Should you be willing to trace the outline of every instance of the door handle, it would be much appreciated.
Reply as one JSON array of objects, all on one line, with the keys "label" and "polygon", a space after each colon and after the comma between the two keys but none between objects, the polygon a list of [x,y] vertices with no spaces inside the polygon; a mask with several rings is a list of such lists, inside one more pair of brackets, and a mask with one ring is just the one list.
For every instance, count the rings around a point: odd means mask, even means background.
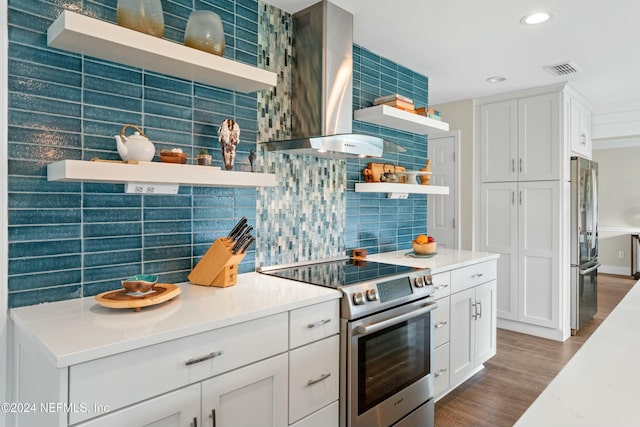
[{"label": "door handle", "polygon": [[325,380],[331,376],[331,373],[323,373],[319,378],[315,379],[309,379],[307,383],[307,386],[311,386],[312,385],[320,382]]},{"label": "door handle", "polygon": [[439,324],[434,325],[434,329],[438,329],[444,327],[449,322],[445,321],[442,321],[438,323]]},{"label": "door handle", "polygon": [[478,318],[481,319],[482,317],[482,305],[480,300],[479,299],[476,303],[479,308]]},{"label": "door handle", "polygon": [[369,325],[360,325],[355,328],[356,335],[367,335],[382,330],[386,328],[414,318],[419,317],[437,308],[437,303],[427,303],[422,308],[394,317]]},{"label": "door handle", "polygon": [[216,416],[215,409],[213,409],[212,408],[211,413],[208,417],[212,419],[212,427],[216,427]]},{"label": "door handle", "polygon": [[476,303],[471,303],[471,307],[473,308],[473,314],[470,316],[475,320],[477,320],[478,316],[477,311],[477,307]]},{"label": "door handle", "polygon": [[582,275],[588,274],[589,273],[599,268],[602,265],[599,263],[595,264],[597,265],[592,266],[587,269],[583,270],[579,270],[579,274]]}]

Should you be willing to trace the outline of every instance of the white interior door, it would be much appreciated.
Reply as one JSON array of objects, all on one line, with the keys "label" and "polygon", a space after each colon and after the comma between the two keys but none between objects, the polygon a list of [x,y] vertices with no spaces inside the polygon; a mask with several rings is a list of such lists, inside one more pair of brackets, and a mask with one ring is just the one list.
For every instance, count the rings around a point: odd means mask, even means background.
[{"label": "white interior door", "polygon": [[431,185],[449,186],[449,195],[428,195],[428,202],[427,226],[429,235],[433,235],[441,248],[460,248],[459,223],[459,183],[460,179],[458,161],[460,141],[460,131],[453,131],[430,136],[428,140],[428,157],[431,161]]}]

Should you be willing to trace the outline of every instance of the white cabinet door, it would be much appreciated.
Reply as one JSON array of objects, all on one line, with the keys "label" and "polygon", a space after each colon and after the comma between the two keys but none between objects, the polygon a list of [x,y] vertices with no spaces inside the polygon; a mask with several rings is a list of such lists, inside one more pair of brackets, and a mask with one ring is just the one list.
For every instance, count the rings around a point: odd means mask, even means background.
[{"label": "white cabinet door", "polygon": [[504,101],[480,106],[481,122],[480,148],[481,168],[481,182],[500,182],[517,180],[518,148],[517,144],[518,132],[518,104],[517,100]]},{"label": "white cabinet door", "polygon": [[78,425],[78,427],[112,427],[116,426],[139,427],[195,427],[199,426],[200,406],[200,395],[201,391],[200,384],[196,384],[159,396],[121,410],[101,416],[93,420]]},{"label": "white cabinet door", "polygon": [[450,383],[454,386],[467,379],[469,375],[475,368],[475,345],[474,341],[475,331],[475,289],[471,288],[464,291],[452,294],[450,300]]},{"label": "white cabinet door", "polygon": [[518,313],[517,309],[518,301],[518,230],[517,183],[512,182],[504,183],[490,183],[481,185],[480,243],[479,248],[484,251],[501,254],[497,262],[497,275],[500,279],[498,284],[496,308],[498,317],[517,321]]},{"label": "white cabinet door", "polygon": [[569,137],[571,150],[572,154],[588,158],[592,158],[591,125],[591,112],[589,108],[575,98],[571,97],[569,99],[570,106],[569,119]]},{"label": "white cabinet door", "polygon": [[207,380],[202,383],[202,425],[212,427],[236,427],[241,426],[282,427],[287,426],[287,418],[288,406],[287,401],[288,379],[288,354],[283,354]]},{"label": "white cabinet door", "polygon": [[564,152],[562,143],[563,137],[560,125],[560,93],[555,93],[519,99],[518,104],[518,161],[516,166],[519,181],[546,180],[562,179]]},{"label": "white cabinet door", "polygon": [[477,310],[475,333],[475,365],[478,366],[486,361],[495,355],[497,350],[496,339],[496,281],[494,280],[477,287],[475,298],[476,298]]},{"label": "white cabinet door", "polygon": [[561,234],[560,226],[563,213],[561,209],[561,181],[543,181],[519,183],[518,201],[519,205],[519,256],[518,269],[519,273],[518,320],[535,325],[553,328],[559,327],[560,269],[561,256],[560,252]]}]

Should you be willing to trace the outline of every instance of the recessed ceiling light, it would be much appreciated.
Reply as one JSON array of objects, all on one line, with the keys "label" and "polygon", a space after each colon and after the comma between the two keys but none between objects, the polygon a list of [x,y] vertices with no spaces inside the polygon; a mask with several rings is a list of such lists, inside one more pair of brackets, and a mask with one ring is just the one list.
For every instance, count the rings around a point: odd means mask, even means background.
[{"label": "recessed ceiling light", "polygon": [[549,13],[545,12],[536,12],[525,16],[521,18],[520,22],[523,24],[532,25],[539,24],[545,22],[553,16]]},{"label": "recessed ceiling light", "polygon": [[501,76],[494,76],[486,79],[487,82],[490,83],[499,83],[503,82],[508,78]]}]

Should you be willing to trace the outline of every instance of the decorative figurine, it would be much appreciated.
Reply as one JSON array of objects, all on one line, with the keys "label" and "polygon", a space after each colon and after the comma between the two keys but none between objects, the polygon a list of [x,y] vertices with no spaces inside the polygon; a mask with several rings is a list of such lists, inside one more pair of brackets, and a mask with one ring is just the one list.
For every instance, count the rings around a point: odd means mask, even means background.
[{"label": "decorative figurine", "polygon": [[221,147],[222,154],[224,165],[226,170],[232,170],[235,158],[236,148],[239,142],[240,130],[238,123],[231,119],[225,119],[221,124],[218,130],[219,140]]},{"label": "decorative figurine", "polygon": [[251,172],[255,172],[254,166],[255,164],[256,155],[254,150],[252,149],[251,148],[248,158],[250,165],[250,170]]}]

